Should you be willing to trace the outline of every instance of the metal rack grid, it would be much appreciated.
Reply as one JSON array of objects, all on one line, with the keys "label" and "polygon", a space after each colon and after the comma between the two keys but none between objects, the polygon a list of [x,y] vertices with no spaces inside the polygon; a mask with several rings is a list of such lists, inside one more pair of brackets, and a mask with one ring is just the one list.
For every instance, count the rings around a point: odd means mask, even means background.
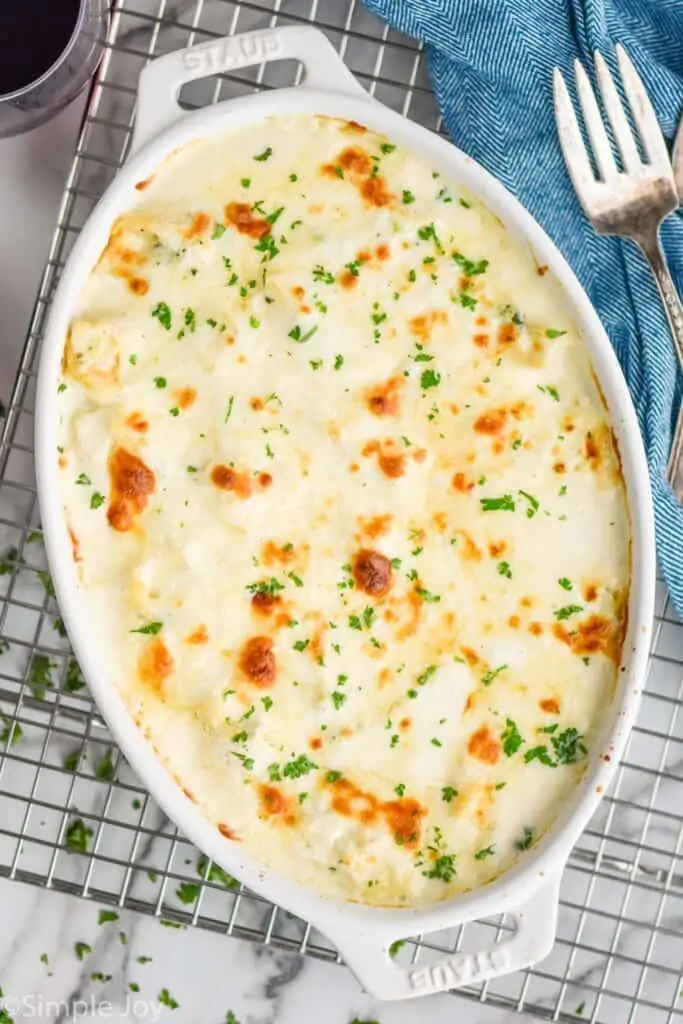
[{"label": "metal rack grid", "polygon": [[[151,57],[218,36],[278,24],[314,23],[324,30],[367,90],[387,105],[437,131],[441,129],[420,47],[376,21],[359,3],[330,0],[115,0],[107,49],[84,118],[0,444],[0,531],[4,542],[0,580],[0,875],[156,915],[179,924],[189,924],[331,960],[339,959],[327,940],[302,922],[246,890],[209,865],[161,813],[114,747],[71,655],[53,595],[42,548],[32,460],[34,390],[41,333],[54,286],[78,231],[126,156],[135,110],[135,84],[140,70]],[[619,1024],[669,1024],[683,1020],[683,1005],[678,1006],[683,958],[683,728],[678,728],[683,701],[683,631],[660,584],[653,650],[642,711],[614,785],[571,856],[563,881],[558,938],[553,954],[532,970],[464,990],[471,999],[553,1020]],[[192,107],[298,81],[298,66],[275,64],[195,82],[181,93],[182,104]],[[447,951],[466,949],[505,935],[511,924],[499,918],[409,941],[397,954],[400,959],[426,961]]]}]

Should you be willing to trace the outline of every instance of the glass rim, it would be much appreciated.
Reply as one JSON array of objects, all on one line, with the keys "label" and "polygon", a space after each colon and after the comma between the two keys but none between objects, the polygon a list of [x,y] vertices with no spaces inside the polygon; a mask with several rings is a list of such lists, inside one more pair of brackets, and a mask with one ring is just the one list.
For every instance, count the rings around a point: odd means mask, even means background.
[{"label": "glass rim", "polygon": [[87,0],[79,0],[79,11],[73,31],[65,47],[53,63],[38,77],[20,88],[8,93],[0,93],[0,104],[15,99],[20,98],[45,82],[63,62],[73,48],[84,22]]}]

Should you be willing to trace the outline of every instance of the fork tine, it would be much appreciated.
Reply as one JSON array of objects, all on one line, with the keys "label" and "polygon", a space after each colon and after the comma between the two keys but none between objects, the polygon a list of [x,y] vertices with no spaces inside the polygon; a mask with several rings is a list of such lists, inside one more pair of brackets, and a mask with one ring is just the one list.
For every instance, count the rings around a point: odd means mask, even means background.
[{"label": "fork tine", "polygon": [[598,82],[604,105],[612,127],[616,141],[620,151],[625,169],[630,172],[635,172],[640,167],[642,162],[611,73],[601,53],[596,50],[594,54]]},{"label": "fork tine", "polygon": [[559,69],[554,68],[554,99],[556,119],[559,138],[564,158],[577,195],[584,206],[595,184],[595,180],[586,148],[565,81]]},{"label": "fork tine", "polygon": [[577,59],[574,66],[579,100],[597,164],[603,181],[607,181],[616,177],[617,171],[614,157],[592,86],[582,65]]},{"label": "fork tine", "polygon": [[661,167],[662,171],[671,176],[668,151],[661,132],[656,115],[647,95],[645,88],[628,55],[621,45],[617,43],[616,52],[625,92],[630,105],[646,152],[651,164]]}]

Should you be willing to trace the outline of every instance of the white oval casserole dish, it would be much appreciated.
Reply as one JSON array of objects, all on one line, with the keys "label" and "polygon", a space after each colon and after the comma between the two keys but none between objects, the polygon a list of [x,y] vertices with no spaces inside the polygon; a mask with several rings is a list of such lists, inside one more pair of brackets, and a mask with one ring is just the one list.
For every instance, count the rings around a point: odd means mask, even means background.
[{"label": "white oval casserole dish", "polygon": [[[545,957],[554,943],[561,874],[569,854],[611,780],[637,712],[646,669],[653,612],[655,565],[654,534],[648,473],[636,418],[622,374],[604,329],[572,271],[544,232],[502,185],[455,147],[365,95],[324,35],[311,27],[267,30],[212,42],[165,56],[147,66],[140,78],[138,116],[131,158],[101,200],[72,251],[55,296],[43,344],[38,383],[36,422],[37,479],[47,552],[59,603],[75,652],[96,701],[128,761],[169,816],[200,849],[257,893],[307,920],[328,936],[367,989],[380,999],[399,999],[445,990],[519,970]],[[191,142],[274,115],[297,113],[338,117],[362,123],[421,154],[443,174],[467,186],[557,277],[567,296],[606,401],[621,454],[631,525],[631,580],[627,629],[613,705],[582,780],[555,822],[529,854],[489,885],[431,906],[389,910],[324,898],[264,869],[235,842],[224,838],[167,772],[131,718],[83,624],[85,595],[79,588],[67,528],[61,509],[54,444],[58,413],[56,399],[64,340],[74,302],[108,240],[112,224],[135,197],[135,183],[150,176],[169,153]],[[256,63],[293,58],[305,69],[304,85],[226,102],[185,116],[177,104],[178,91],[184,82]],[[448,928],[505,911],[512,915],[518,927],[507,938],[473,953],[456,953],[434,963],[400,966],[388,954],[394,940]]]}]

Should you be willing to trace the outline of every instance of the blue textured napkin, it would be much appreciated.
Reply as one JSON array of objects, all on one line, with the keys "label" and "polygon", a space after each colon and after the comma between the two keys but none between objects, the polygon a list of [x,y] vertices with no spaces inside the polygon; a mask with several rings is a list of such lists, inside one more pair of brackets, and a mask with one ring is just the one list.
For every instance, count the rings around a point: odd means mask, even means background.
[{"label": "blue textured napkin", "polygon": [[[557,244],[577,274],[602,319],[626,376],[645,441],[654,497],[659,561],[679,614],[683,616],[683,512],[666,483],[666,463],[681,394],[674,349],[650,271],[633,243],[598,236],[586,221],[569,180],[557,141],[552,104],[552,68],[559,65],[570,82],[574,57],[591,66],[593,50],[600,49],[615,71],[614,44],[621,41],[642,77],[668,142],[672,142],[683,107],[683,0],[365,0],[368,7],[399,30],[425,42],[436,97],[452,141],[498,177],[527,207]],[[683,293],[683,218],[675,213],[665,224],[662,237],[679,293]]]}]

